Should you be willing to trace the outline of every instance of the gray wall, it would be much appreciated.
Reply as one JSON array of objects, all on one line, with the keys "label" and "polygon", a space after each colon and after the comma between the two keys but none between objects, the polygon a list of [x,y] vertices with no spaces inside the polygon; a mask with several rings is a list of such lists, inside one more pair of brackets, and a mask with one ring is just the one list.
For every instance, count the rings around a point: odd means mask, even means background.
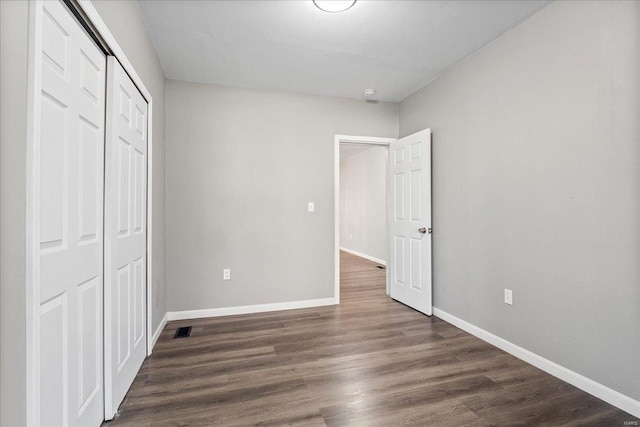
[{"label": "gray wall", "polygon": [[26,131],[28,3],[21,1],[0,1],[0,191],[0,425],[17,426],[26,424],[26,348],[25,313],[25,230],[26,208]]},{"label": "gray wall", "polygon": [[138,74],[153,97],[153,154],[153,190],[152,194],[153,206],[153,248],[152,319],[154,331],[160,323],[166,311],[165,252],[165,98],[166,93],[164,72],[148,32],[137,2],[131,1],[113,1],[102,0],[92,2]]},{"label": "gray wall", "polygon": [[340,246],[384,261],[388,259],[387,214],[387,147],[373,147],[345,159],[340,158]]},{"label": "gray wall", "polygon": [[[552,4],[402,102],[400,109],[400,132],[402,137],[429,126],[433,131],[434,305],[441,309],[635,399],[640,399],[640,172],[640,2],[559,2]],[[513,289],[514,306],[503,304],[503,288]]]},{"label": "gray wall", "polygon": [[[167,289],[168,311],[176,311],[331,298],[334,292],[334,133],[395,137],[398,129],[398,105],[387,103],[370,104],[362,101],[279,92],[247,90],[219,86],[187,83],[168,80],[167,87]],[[221,280],[223,268],[232,269],[230,282]],[[315,213],[307,213],[308,201],[315,202]]]}]

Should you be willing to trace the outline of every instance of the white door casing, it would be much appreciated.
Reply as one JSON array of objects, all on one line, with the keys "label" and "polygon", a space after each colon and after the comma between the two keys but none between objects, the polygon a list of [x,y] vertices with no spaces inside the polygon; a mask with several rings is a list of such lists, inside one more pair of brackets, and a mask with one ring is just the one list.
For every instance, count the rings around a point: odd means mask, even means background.
[{"label": "white door casing", "polygon": [[107,72],[107,118],[105,168],[105,335],[105,419],[112,419],[147,355],[146,325],[147,314],[146,287],[146,250],[147,132],[148,104],[115,57],[109,57]]},{"label": "white door casing", "polygon": [[33,419],[36,425],[100,425],[103,419],[103,175],[106,58],[60,1],[37,3],[41,39],[36,42],[36,55],[40,55],[34,70],[34,92],[36,103],[34,107],[34,177],[36,202],[33,209],[37,246],[34,250],[37,273],[34,277],[35,299],[36,305],[33,324],[35,409]]},{"label": "white door casing", "polygon": [[[357,144],[363,144],[387,147],[397,138],[362,136],[336,134],[334,137],[334,298],[335,304],[340,304],[340,144],[346,143]],[[389,285],[388,274],[389,270],[387,268],[386,292],[388,296],[389,293]],[[389,216],[388,212],[389,208],[389,202],[387,196],[387,229],[388,231]]]},{"label": "white door casing", "polygon": [[389,265],[390,297],[427,315],[432,315],[431,199],[431,130],[426,129],[391,143],[389,151],[390,226],[390,248]]}]

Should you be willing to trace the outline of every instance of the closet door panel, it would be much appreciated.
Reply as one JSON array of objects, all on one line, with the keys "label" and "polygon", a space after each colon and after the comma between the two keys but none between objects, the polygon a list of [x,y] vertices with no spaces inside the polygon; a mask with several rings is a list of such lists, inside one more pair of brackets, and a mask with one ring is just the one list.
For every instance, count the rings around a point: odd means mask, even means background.
[{"label": "closet door panel", "polygon": [[147,103],[116,59],[108,58],[106,178],[105,244],[105,342],[107,347],[105,351],[105,419],[113,417],[146,357],[146,247],[147,132]]},{"label": "closet door panel", "polygon": [[106,58],[60,1],[47,1],[38,4],[41,23],[41,57],[38,89],[39,134],[36,140],[36,172],[38,176],[38,201],[35,212],[39,222],[38,274],[36,278],[38,301],[36,328],[37,387],[37,425],[100,425],[103,419],[103,211],[104,137]]}]

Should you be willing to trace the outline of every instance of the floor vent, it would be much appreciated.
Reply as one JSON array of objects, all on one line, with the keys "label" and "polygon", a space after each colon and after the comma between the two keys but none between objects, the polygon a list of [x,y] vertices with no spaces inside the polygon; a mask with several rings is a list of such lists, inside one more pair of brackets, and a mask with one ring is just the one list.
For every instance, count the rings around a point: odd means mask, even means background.
[{"label": "floor vent", "polygon": [[178,338],[189,337],[191,333],[192,327],[190,326],[186,327],[179,327],[176,331],[174,338]]},{"label": "floor vent", "polygon": [[381,265],[380,265],[375,266],[379,269],[386,269],[386,267]]}]

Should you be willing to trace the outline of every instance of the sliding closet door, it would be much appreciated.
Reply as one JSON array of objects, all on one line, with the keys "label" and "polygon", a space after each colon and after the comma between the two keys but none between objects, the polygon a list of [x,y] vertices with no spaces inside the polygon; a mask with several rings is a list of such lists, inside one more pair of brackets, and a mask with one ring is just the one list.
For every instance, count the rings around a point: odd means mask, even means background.
[{"label": "sliding closet door", "polygon": [[34,170],[38,184],[38,200],[34,210],[35,220],[39,222],[36,276],[34,282],[37,307],[35,314],[35,355],[36,425],[59,426],[68,425],[99,426],[103,419],[103,176],[106,58],[60,1],[45,1],[36,5],[41,38],[36,45],[41,57],[36,61],[35,156]]},{"label": "sliding closet door", "polygon": [[147,115],[147,103],[117,60],[110,56],[108,60],[106,157],[105,194],[105,372],[105,418],[112,419],[146,357],[146,238]]}]

